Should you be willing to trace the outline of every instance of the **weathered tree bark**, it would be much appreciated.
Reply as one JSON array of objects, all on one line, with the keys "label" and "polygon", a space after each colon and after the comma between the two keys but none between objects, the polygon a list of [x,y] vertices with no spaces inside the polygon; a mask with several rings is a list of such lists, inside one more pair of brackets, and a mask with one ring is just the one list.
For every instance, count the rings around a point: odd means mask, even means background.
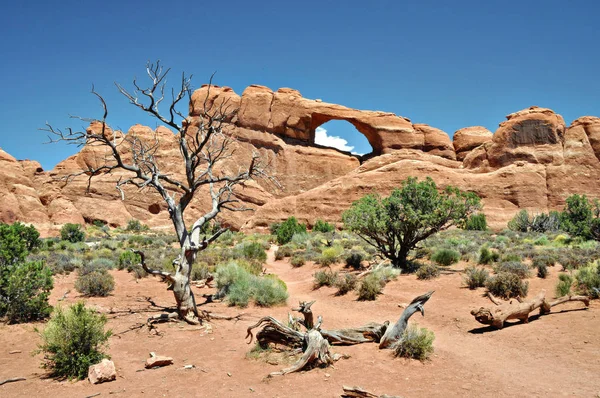
[{"label": "weathered tree bark", "polygon": [[324,366],[329,366],[334,362],[329,350],[329,344],[317,329],[312,329],[305,334],[303,338],[303,355],[295,364],[290,367],[277,372],[270,373],[269,377],[277,376],[299,371],[307,367]]},{"label": "weathered tree bark", "polygon": [[393,345],[399,341],[407,325],[409,319],[415,312],[420,311],[424,317],[424,308],[423,306],[429,299],[434,292],[433,290],[413,299],[412,301],[402,313],[399,319],[393,327],[387,329],[384,334],[379,343],[379,349],[392,348]]},{"label": "weathered tree bark", "polygon": [[490,308],[481,307],[477,310],[472,310],[471,313],[477,321],[483,324],[490,325],[498,329],[503,328],[505,321],[512,319],[517,319],[527,323],[530,313],[539,308],[539,314],[542,315],[549,313],[552,307],[561,304],[572,301],[581,301],[588,308],[590,300],[588,296],[577,296],[571,295],[562,297],[552,301],[548,301],[545,296],[545,290],[542,290],[538,295],[531,300],[521,302],[511,300],[507,302],[502,302],[488,292],[488,297],[497,306]]},{"label": "weathered tree bark", "polygon": [[344,391],[340,398],[400,398],[396,396],[390,396],[385,394],[380,396],[365,390],[360,387],[356,387],[343,386]]},{"label": "weathered tree bark", "polygon": [[328,340],[331,345],[351,345],[372,342],[378,343],[388,328],[389,322],[386,321],[382,324],[372,322],[364,326],[353,328],[348,328],[333,330],[320,330],[323,337]]}]

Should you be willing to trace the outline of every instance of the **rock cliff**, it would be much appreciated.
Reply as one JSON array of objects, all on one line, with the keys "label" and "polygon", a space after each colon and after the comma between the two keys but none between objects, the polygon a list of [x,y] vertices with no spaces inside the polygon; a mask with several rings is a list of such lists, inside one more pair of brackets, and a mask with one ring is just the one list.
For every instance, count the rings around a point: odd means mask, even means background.
[{"label": "rock cliff", "polygon": [[[452,139],[442,130],[390,113],[360,110],[303,98],[297,90],[282,88],[274,92],[265,86],[249,86],[241,96],[228,87],[204,86],[194,92],[190,106],[190,119],[195,120],[203,106],[228,107],[239,111],[227,121],[226,131],[235,137],[235,156],[224,166],[233,169],[249,161],[251,154],[257,151],[270,165],[271,174],[282,184],[280,188],[262,182],[246,184],[239,192],[238,197],[256,210],[252,213],[222,213],[223,221],[234,228],[259,229],[293,215],[310,225],[318,218],[338,223],[342,212],[355,200],[370,192],[387,194],[409,176],[430,176],[442,187],[449,184],[477,193],[483,200],[485,212],[492,227],[501,228],[521,208],[537,211],[560,209],[569,194],[581,193],[600,198],[600,118],[588,116],[577,119],[567,127],[562,117],[548,108],[532,107],[508,115],[494,134],[480,126],[463,128],[455,132]],[[167,211],[159,196],[148,190],[127,189],[124,202],[114,184],[122,174],[114,173],[97,176],[87,193],[87,176],[80,176],[65,184],[64,177],[102,161],[104,154],[99,148],[86,146],[78,153],[66,159],[50,171],[44,171],[36,161],[19,161],[0,149],[0,221],[33,223],[46,235],[55,233],[66,222],[84,223],[100,220],[114,226],[126,224],[133,217],[155,228],[170,227]],[[362,157],[315,144],[315,129],[330,120],[346,120],[368,139],[374,151]],[[161,168],[176,176],[183,176],[175,134],[163,126],[155,130],[136,124],[127,133],[142,139],[159,139],[160,147],[157,158]],[[187,215],[191,221],[209,207],[205,196],[200,193],[188,209]],[[89,129],[99,128],[93,122]]]}]

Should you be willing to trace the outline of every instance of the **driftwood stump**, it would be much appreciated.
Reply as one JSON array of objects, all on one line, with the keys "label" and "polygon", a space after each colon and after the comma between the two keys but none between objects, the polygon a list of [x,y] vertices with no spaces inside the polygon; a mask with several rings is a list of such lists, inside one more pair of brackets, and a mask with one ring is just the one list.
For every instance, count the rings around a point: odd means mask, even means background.
[{"label": "driftwood stump", "polygon": [[517,319],[527,323],[530,313],[539,308],[539,314],[544,315],[549,313],[552,307],[571,301],[578,301],[583,302],[586,307],[589,307],[590,298],[586,296],[579,296],[571,295],[562,297],[552,301],[548,301],[545,296],[545,290],[543,290],[530,301],[521,301],[511,300],[507,302],[503,302],[488,292],[488,296],[495,305],[495,307],[489,308],[482,307],[477,310],[472,310],[471,313],[479,323],[490,325],[498,329],[503,328],[505,321],[512,319]]},{"label": "driftwood stump", "polygon": [[[416,297],[404,311],[394,326],[389,328],[389,322],[379,323],[373,322],[360,327],[331,330],[321,329],[322,317],[318,317],[316,324],[314,322],[314,315],[311,308],[315,301],[307,302],[300,302],[298,307],[292,310],[302,313],[304,319],[293,318],[288,313],[289,325],[285,325],[272,317],[263,317],[256,323],[248,327],[246,338],[249,338],[248,345],[252,342],[254,336],[251,330],[263,326],[256,335],[256,340],[261,347],[265,348],[270,344],[282,345],[294,349],[302,349],[303,355],[294,365],[279,372],[274,372],[270,376],[283,375],[310,367],[331,365],[339,356],[330,354],[330,345],[351,345],[372,342],[379,343],[379,348],[392,348],[400,339],[407,325],[408,320],[415,312],[419,311],[424,315],[423,305],[427,302],[433,293],[433,290],[421,296]],[[307,330],[303,333],[299,329],[303,327]]]}]

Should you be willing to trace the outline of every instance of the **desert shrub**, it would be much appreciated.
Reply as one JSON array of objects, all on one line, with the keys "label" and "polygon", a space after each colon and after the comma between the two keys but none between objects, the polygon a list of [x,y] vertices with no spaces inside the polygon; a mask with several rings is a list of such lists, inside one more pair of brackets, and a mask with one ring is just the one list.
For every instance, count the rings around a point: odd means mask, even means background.
[{"label": "desert shrub", "polygon": [[505,273],[511,273],[516,275],[521,279],[530,277],[530,270],[528,266],[520,262],[516,261],[507,261],[499,264],[494,267],[494,271],[496,274]]},{"label": "desert shrub", "polygon": [[256,242],[245,242],[241,244],[241,256],[248,261],[254,262],[262,264],[266,261],[267,255],[264,248],[260,243]]},{"label": "desert shrub", "polygon": [[45,259],[46,264],[51,270],[53,274],[68,274],[83,265],[83,261],[81,257],[70,255],[63,253],[51,252]]},{"label": "desert shrub", "polygon": [[534,257],[533,260],[532,265],[537,268],[542,265],[547,267],[550,266],[554,266],[557,260],[556,256],[547,253],[543,253]]},{"label": "desert shrub", "polygon": [[207,279],[211,274],[209,266],[205,263],[200,263],[196,262],[193,266],[191,272],[191,280],[196,281],[200,280]]},{"label": "desert shrub", "polygon": [[597,261],[596,263],[583,267],[576,271],[575,276],[575,282],[577,291],[582,294],[589,296],[593,298],[599,298],[600,294],[600,265]]},{"label": "desert shrub", "polygon": [[395,355],[401,357],[416,359],[423,361],[428,358],[434,352],[433,343],[435,336],[433,332],[425,328],[420,328],[414,324],[410,324],[404,331],[401,338],[395,348]]},{"label": "desert shrub", "polygon": [[13,265],[9,276],[0,288],[0,316],[5,316],[9,323],[18,323],[39,320],[48,317],[51,311],[51,307],[48,303],[48,298],[53,287],[52,272],[41,260],[36,262],[30,262],[20,263]]},{"label": "desert shrub", "polygon": [[149,229],[150,228],[146,225],[142,224],[139,220],[135,219],[130,219],[127,223],[125,230],[129,232],[137,232],[148,231]]},{"label": "desert shrub", "polygon": [[458,262],[460,259],[460,253],[454,250],[448,249],[440,249],[433,253],[431,260],[436,263],[443,266],[448,266]]},{"label": "desert shrub", "polygon": [[529,226],[531,231],[544,233],[549,232],[554,232],[559,230],[561,222],[560,219],[560,213],[552,210],[549,214],[543,213],[538,214],[533,216],[530,222]]},{"label": "desert shrub", "polygon": [[345,257],[346,266],[350,267],[356,270],[360,269],[361,267],[361,263],[364,259],[364,257],[365,257],[363,253],[358,251],[352,251]]},{"label": "desert shrub", "polygon": [[562,297],[571,294],[571,288],[573,284],[573,277],[569,274],[564,273],[559,275],[559,280],[555,288],[555,295],[558,297]]},{"label": "desert shrub", "polygon": [[486,217],[484,213],[479,213],[477,214],[473,214],[468,217],[465,223],[464,228],[465,230],[476,231],[487,231],[487,222]]},{"label": "desert shrub", "polygon": [[489,292],[496,296],[501,297],[506,299],[516,297],[526,297],[528,290],[528,283],[524,281],[516,274],[508,272],[501,272],[496,275],[489,278],[486,283],[486,286]]},{"label": "desert shrub", "polygon": [[255,304],[264,307],[268,307],[283,304],[287,301],[288,295],[287,288],[284,282],[272,275],[265,277],[255,277],[251,278],[251,295],[254,300]]},{"label": "desert shrub", "polygon": [[115,264],[113,260],[105,258],[95,258],[90,261],[84,263],[79,269],[80,273],[84,274],[89,273],[95,271],[106,271],[114,268]]},{"label": "desert shrub", "polygon": [[128,250],[122,252],[119,257],[118,262],[118,269],[121,270],[125,269],[129,270],[131,268],[132,270],[134,266],[141,263],[141,258],[138,254]]},{"label": "desert shrub", "polygon": [[292,257],[290,262],[293,267],[300,267],[304,265],[305,263],[305,261],[304,256],[297,254]]},{"label": "desert shrub", "polygon": [[521,262],[524,256],[518,252],[513,252],[515,253],[510,252],[512,253],[505,253],[500,257],[500,261],[503,262]]},{"label": "desert shrub", "polygon": [[323,286],[333,286],[338,278],[338,273],[330,270],[326,270],[322,271],[318,271],[314,273],[314,287],[315,289],[319,288]]},{"label": "desert shrub", "polygon": [[153,242],[153,241],[152,237],[148,236],[140,235],[130,235],[127,241],[129,245],[134,246],[150,246]]},{"label": "desert shrub", "polygon": [[528,211],[524,209],[518,212],[508,223],[508,228],[513,231],[520,232],[528,232],[530,225],[530,219]]},{"label": "desert shrub", "polygon": [[80,272],[75,282],[75,289],[83,295],[90,297],[104,297],[109,295],[114,289],[114,278],[105,268],[99,268],[90,272]]},{"label": "desert shrub", "polygon": [[432,279],[438,277],[440,274],[440,270],[438,266],[434,264],[423,264],[416,272],[417,279],[424,280]]},{"label": "desert shrub", "polygon": [[294,251],[292,247],[287,245],[283,245],[278,248],[275,253],[275,258],[276,260],[280,260],[286,257],[290,257],[293,255],[293,251]]},{"label": "desert shrub", "polygon": [[98,314],[92,309],[86,308],[83,302],[79,302],[66,309],[59,307],[55,309],[49,322],[42,332],[39,332],[42,342],[37,351],[44,354],[43,368],[50,369],[51,375],[56,377],[84,379],[87,375],[89,366],[97,363],[107,356],[104,351],[108,344],[108,339],[112,333],[103,329],[107,321],[106,316]]},{"label": "desert shrub", "polygon": [[485,268],[479,267],[475,267],[471,266],[466,268],[465,271],[464,281],[467,287],[472,290],[480,287],[484,287],[489,277],[489,272]]},{"label": "desert shrub", "polygon": [[539,246],[545,246],[550,244],[550,242],[547,236],[545,235],[543,235],[534,240],[534,245]]},{"label": "desert shrub", "polygon": [[[28,253],[26,240],[20,235],[14,225],[16,224],[11,225],[0,223],[0,273],[8,272],[9,266],[18,262],[22,262],[24,260]],[[2,279],[1,274],[0,279]]]},{"label": "desert shrub", "polygon": [[496,262],[498,261],[500,256],[498,252],[489,249],[488,246],[485,245],[480,248],[479,255],[478,263],[481,264],[491,264],[492,262]]},{"label": "desert shrub", "polygon": [[540,278],[545,279],[548,275],[548,269],[546,265],[544,264],[539,264],[535,267],[537,270],[537,276]]},{"label": "desert shrub", "polygon": [[334,286],[338,289],[336,295],[344,295],[353,290],[354,290],[358,282],[357,278],[354,274],[346,273],[336,279]]},{"label": "desert shrub", "polygon": [[258,305],[263,306],[270,306],[285,303],[288,297],[287,288],[281,280],[271,277],[260,277],[251,273],[237,262],[231,260],[229,263],[219,266],[216,271],[217,290],[227,296],[228,305],[246,307],[251,299]]},{"label": "desert shrub", "polygon": [[292,237],[297,233],[306,233],[306,226],[298,223],[297,219],[294,217],[290,217],[280,225],[277,229],[275,233],[278,243],[281,245],[285,244],[291,241]]},{"label": "desert shrub", "polygon": [[39,238],[40,234],[39,233],[34,226],[28,226],[19,222],[16,222],[10,225],[0,223],[2,226],[2,230],[0,230],[0,239],[2,240],[6,239],[6,235],[7,233],[16,235],[23,244],[25,249],[29,252],[41,246],[42,242]]},{"label": "desert shrub", "polygon": [[376,299],[377,295],[381,294],[382,290],[385,285],[377,274],[373,273],[368,275],[362,279],[358,289],[358,300],[365,301],[372,301]]},{"label": "desert shrub", "polygon": [[332,265],[338,261],[338,257],[340,256],[342,251],[340,247],[334,246],[335,247],[330,247],[323,249],[321,255],[318,260],[319,264],[326,266]]},{"label": "desert shrub", "polygon": [[81,229],[81,225],[77,224],[68,223],[63,225],[60,231],[61,239],[73,243],[80,242],[84,241],[85,237],[85,232]]},{"label": "desert shrub", "polygon": [[[586,195],[582,195],[574,194],[566,199],[566,205],[561,215],[561,228],[573,236],[576,236],[586,238],[592,238],[591,229],[594,217],[592,204],[587,199]],[[595,218],[599,218],[597,214]]]},{"label": "desert shrub", "polygon": [[335,230],[335,227],[331,224],[324,221],[320,219],[317,219],[315,223],[312,230],[315,232],[319,232],[326,233],[331,232]]}]

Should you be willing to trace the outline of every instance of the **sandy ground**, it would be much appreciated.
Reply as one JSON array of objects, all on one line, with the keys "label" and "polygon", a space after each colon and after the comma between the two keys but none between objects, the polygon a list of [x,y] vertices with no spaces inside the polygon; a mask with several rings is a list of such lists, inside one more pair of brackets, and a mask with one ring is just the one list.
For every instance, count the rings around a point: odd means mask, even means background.
[{"label": "sandy ground", "polygon": [[[114,271],[116,287],[112,297],[87,299],[88,303],[107,313],[112,310],[108,326],[118,335],[111,337],[109,353],[117,366],[117,381],[94,386],[87,381],[58,381],[45,377],[45,371],[39,367],[41,356],[30,355],[40,341],[33,328],[44,324],[0,325],[0,380],[12,377],[24,377],[28,380],[0,386],[0,397],[85,397],[100,393],[99,397],[238,397],[339,397],[344,385],[356,385],[376,393],[413,397],[563,397],[600,397],[600,302],[594,301],[586,311],[581,303],[568,303],[555,309],[550,315],[532,319],[528,324],[516,323],[501,330],[493,331],[477,323],[470,314],[471,309],[491,304],[483,295],[483,289],[472,291],[462,287],[460,271],[466,264],[456,264],[433,281],[419,281],[412,275],[402,276],[385,287],[383,295],[373,302],[358,302],[354,293],[338,298],[331,288],[312,289],[312,275],[319,266],[311,264],[293,269],[287,261],[274,261],[270,250],[267,270],[280,276],[287,284],[290,294],[287,306],[268,309],[251,307],[242,310],[228,307],[223,303],[212,303],[201,307],[219,314],[232,315],[242,312],[246,314],[242,321],[212,321],[209,328],[174,323],[158,325],[160,336],[151,334],[145,329],[119,334],[159,312],[149,309],[144,297],[151,296],[158,305],[171,306],[175,301],[159,280],[152,278],[136,281],[124,271]],[[247,327],[263,316],[270,315],[285,321],[290,307],[300,300],[316,300],[313,311],[324,318],[323,328],[355,327],[371,321],[396,320],[402,310],[399,305],[429,290],[436,292],[425,306],[425,318],[417,314],[410,320],[435,331],[435,353],[428,362],[393,358],[390,351],[377,349],[375,343],[333,348],[333,351],[351,356],[326,369],[316,369],[266,380],[265,375],[284,367],[246,358],[250,347],[244,339]],[[53,306],[66,290],[71,290],[64,304],[80,300],[73,288],[75,275],[57,278],[51,300]],[[530,278],[530,296],[537,294],[542,287],[553,293],[559,269],[552,267],[548,279]],[[151,351],[174,358],[174,365],[146,371],[143,364]],[[194,369],[184,370],[183,365],[194,364]],[[22,352],[9,355],[14,349]],[[207,289],[197,289],[199,295]],[[138,310],[130,315],[129,309]]]}]

